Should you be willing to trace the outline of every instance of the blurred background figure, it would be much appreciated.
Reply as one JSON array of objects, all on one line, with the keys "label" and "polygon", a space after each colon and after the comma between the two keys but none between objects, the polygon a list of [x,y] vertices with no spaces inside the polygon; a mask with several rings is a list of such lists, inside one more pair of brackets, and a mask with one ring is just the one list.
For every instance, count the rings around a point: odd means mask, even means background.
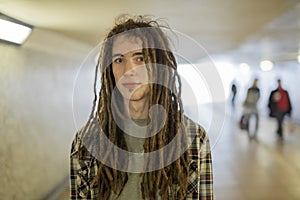
[{"label": "blurred background figure", "polygon": [[290,118],[292,109],[290,98],[288,92],[282,88],[281,81],[279,78],[277,81],[278,84],[277,89],[274,90],[270,93],[268,105],[270,111],[269,116],[272,117],[276,118],[277,122],[277,129],[276,133],[277,133],[279,139],[283,139],[283,129],[282,125],[284,120],[285,115],[288,115]]},{"label": "blurred background figure", "polygon": [[235,83],[232,83],[231,89],[231,93],[232,97],[231,102],[233,109],[235,106],[235,100],[237,93],[237,87]]},{"label": "blurred background figure", "polygon": [[[248,90],[247,93],[246,98],[243,104],[243,116],[245,120],[246,118],[246,123],[247,123],[246,127],[250,141],[252,139],[256,139],[257,135],[258,126],[259,122],[259,118],[257,106],[257,103],[260,97],[260,91],[258,87],[257,86],[258,80],[259,79],[255,78],[252,85]],[[255,123],[254,121],[255,119]]]}]

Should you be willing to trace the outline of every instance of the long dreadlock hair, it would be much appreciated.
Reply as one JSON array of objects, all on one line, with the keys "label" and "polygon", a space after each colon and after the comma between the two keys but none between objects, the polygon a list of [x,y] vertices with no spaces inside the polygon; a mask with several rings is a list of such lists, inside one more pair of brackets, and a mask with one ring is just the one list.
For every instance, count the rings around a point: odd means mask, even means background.
[{"label": "long dreadlock hair", "polygon": [[[164,126],[158,133],[151,137],[145,138],[144,149],[144,153],[156,151],[163,148],[172,141],[176,134],[179,134],[179,139],[167,154],[163,153],[155,160],[149,159],[144,161],[146,166],[152,166],[159,163],[168,163],[169,159],[177,158],[169,165],[159,169],[141,173],[141,187],[143,199],[155,200],[158,194],[163,199],[168,199],[168,197],[181,199],[185,199],[188,184],[189,172],[189,150],[185,151],[180,157],[176,156],[181,151],[180,147],[187,144],[187,137],[183,117],[183,107],[181,99],[181,82],[177,70],[177,64],[174,56],[170,49],[168,40],[157,21],[151,20],[144,16],[126,17],[124,16],[116,20],[116,24],[111,31],[107,34],[104,45],[102,47],[96,69],[94,88],[95,97],[90,118],[96,113],[101,129],[108,139],[115,145],[127,151],[127,146],[124,137],[124,133],[117,125],[116,120],[122,119],[121,115],[120,106],[111,101],[116,84],[112,71],[112,55],[113,37],[120,34],[126,34],[141,39],[143,46],[143,53],[149,76],[157,80],[163,80],[165,84],[150,84],[150,96],[149,108],[153,105],[162,105],[166,111],[167,115]],[[117,197],[120,195],[128,179],[127,172],[110,167],[101,162],[97,162],[98,166],[97,174],[92,183],[97,185],[99,199],[109,199],[112,193]],[[103,144],[102,145],[101,140],[98,144],[104,153],[103,157],[107,160],[118,158],[118,152],[113,150],[113,148]],[[96,102],[97,98],[96,89],[97,73],[100,66],[101,74],[101,85],[98,103],[96,110]],[[119,119],[115,119],[112,112],[112,107],[116,108]],[[124,165],[128,164],[124,158],[117,162],[124,162]],[[149,127],[148,132],[155,129],[157,127]],[[152,123],[153,126],[157,126],[157,123]]]}]

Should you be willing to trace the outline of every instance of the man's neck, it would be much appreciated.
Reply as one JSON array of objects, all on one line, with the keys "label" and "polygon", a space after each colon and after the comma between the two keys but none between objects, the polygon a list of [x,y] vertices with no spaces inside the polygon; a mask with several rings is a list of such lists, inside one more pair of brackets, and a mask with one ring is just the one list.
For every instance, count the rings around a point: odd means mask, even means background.
[{"label": "man's neck", "polygon": [[129,113],[132,119],[146,119],[148,117],[149,109],[148,111],[148,106],[149,104],[148,99],[144,99],[146,100],[134,101],[129,101]]}]

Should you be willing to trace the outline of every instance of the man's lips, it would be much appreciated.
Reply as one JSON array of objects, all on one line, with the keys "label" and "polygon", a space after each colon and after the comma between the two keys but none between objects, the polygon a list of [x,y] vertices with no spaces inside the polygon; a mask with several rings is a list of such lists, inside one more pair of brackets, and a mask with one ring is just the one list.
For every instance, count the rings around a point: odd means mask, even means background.
[{"label": "man's lips", "polygon": [[137,87],[141,85],[141,83],[131,82],[127,82],[129,83],[122,83],[122,84],[125,88],[132,89]]}]

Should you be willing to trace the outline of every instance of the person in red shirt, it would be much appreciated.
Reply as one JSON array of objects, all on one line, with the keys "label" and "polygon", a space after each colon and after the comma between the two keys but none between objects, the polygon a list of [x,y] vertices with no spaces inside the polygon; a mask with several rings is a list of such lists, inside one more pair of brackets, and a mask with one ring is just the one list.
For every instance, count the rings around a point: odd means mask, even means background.
[{"label": "person in red shirt", "polygon": [[279,78],[277,81],[278,82],[278,86],[277,89],[273,90],[270,95],[269,97],[269,101],[268,106],[270,110],[270,117],[275,117],[277,121],[278,126],[277,127],[277,133],[279,138],[282,139],[283,137],[283,129],[282,125],[285,115],[287,115],[291,116],[292,107],[291,104],[288,92],[282,88],[281,81]]}]

